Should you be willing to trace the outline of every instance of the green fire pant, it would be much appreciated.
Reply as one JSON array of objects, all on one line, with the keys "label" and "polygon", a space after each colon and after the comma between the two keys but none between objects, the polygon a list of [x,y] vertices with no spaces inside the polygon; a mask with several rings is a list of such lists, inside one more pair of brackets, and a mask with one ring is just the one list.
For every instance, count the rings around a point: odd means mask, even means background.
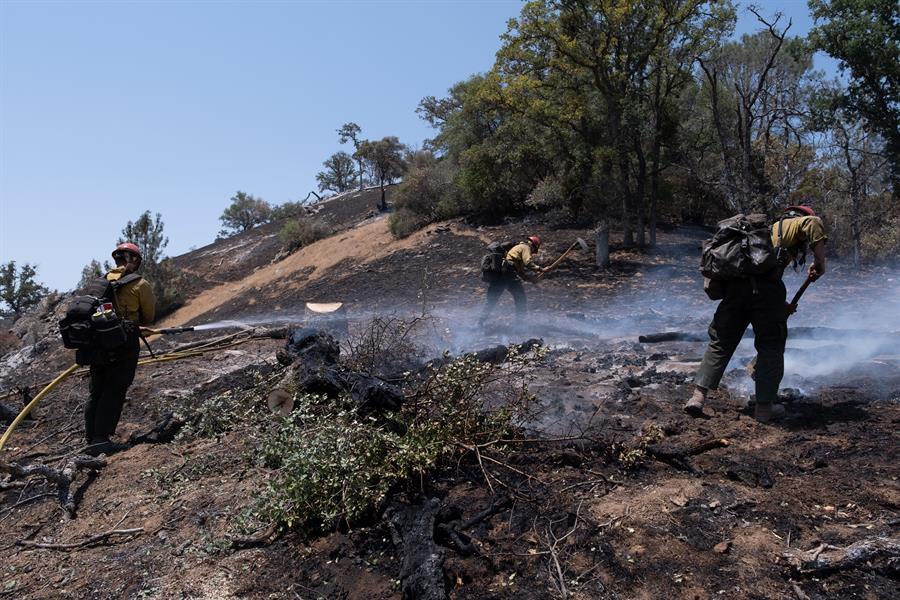
[{"label": "green fire pant", "polygon": [[116,350],[115,361],[102,365],[91,365],[90,370],[90,397],[85,407],[85,435],[87,442],[91,443],[98,439],[107,438],[115,433],[126,397],[126,393],[134,378],[140,350],[139,337],[135,336],[124,345],[121,350]]},{"label": "green fire pant", "polygon": [[527,303],[525,291],[521,281],[517,275],[513,272],[504,272],[498,279],[490,283],[487,292],[487,298],[486,305],[481,317],[482,322],[488,318],[495,308],[500,298],[504,291],[508,290],[513,297],[516,313],[518,317],[523,317],[527,309]]},{"label": "green fire pant", "polygon": [[694,379],[696,385],[709,389],[717,389],[726,368],[748,325],[753,325],[757,353],[756,376],[756,397],[759,404],[771,403],[775,401],[784,370],[784,352],[787,336],[787,315],[785,310],[786,290],[782,280],[768,280],[756,279],[756,294],[751,280],[739,280],[725,283],[725,297],[720,302],[708,331],[710,340],[700,367]]}]

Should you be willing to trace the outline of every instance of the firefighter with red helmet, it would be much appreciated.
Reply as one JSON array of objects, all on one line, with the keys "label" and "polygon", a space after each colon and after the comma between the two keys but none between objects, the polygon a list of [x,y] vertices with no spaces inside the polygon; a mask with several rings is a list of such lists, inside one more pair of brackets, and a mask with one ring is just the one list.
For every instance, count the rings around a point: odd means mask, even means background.
[{"label": "firefighter with red helmet", "polygon": [[122,285],[114,289],[113,308],[126,327],[128,338],[126,343],[97,364],[92,363],[90,367],[90,397],[85,406],[85,436],[89,445],[86,451],[92,454],[108,453],[116,448],[110,438],[114,434],[121,415],[127,392],[134,378],[140,350],[139,326],[151,324],[155,317],[155,300],[151,284],[135,273],[141,267],[142,255],[140,248],[135,243],[126,242],[118,244],[112,254],[116,267],[104,276],[110,282],[123,280]]},{"label": "firefighter with red helmet", "polygon": [[784,353],[787,336],[787,317],[796,307],[786,303],[786,290],[782,278],[784,268],[792,262],[796,269],[805,262],[807,250],[812,250],[813,260],[807,270],[808,278],[813,282],[825,273],[825,242],[827,238],[822,221],[808,205],[793,205],[785,208],[781,217],[771,227],[771,237],[779,265],[768,275],[725,282],[725,294],[718,307],[709,328],[710,341],[694,380],[695,388],[692,396],[684,406],[684,410],[693,416],[701,416],[708,391],[717,389],[724,372],[748,325],[753,325],[757,359],[755,369],[756,406],[754,416],[758,421],[767,422],[782,415],[783,407],[775,404],[784,369]]},{"label": "firefighter with red helmet", "polygon": [[533,258],[539,251],[541,244],[540,236],[532,235],[524,241],[517,244],[507,251],[504,257],[502,265],[502,271],[499,276],[489,284],[485,308],[479,320],[479,325],[483,325],[490,316],[504,291],[509,291],[513,297],[517,317],[523,317],[527,310],[527,300],[522,280],[530,280],[529,272],[543,273],[545,269],[534,263]]}]

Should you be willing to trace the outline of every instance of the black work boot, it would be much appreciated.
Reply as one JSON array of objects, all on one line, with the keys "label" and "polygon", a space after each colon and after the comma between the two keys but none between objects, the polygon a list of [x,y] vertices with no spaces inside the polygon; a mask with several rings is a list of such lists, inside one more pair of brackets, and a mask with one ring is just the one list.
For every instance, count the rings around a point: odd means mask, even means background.
[{"label": "black work boot", "polygon": [[84,453],[94,457],[104,454],[109,454],[116,449],[116,445],[107,437],[94,437],[91,441],[89,445],[85,448]]},{"label": "black work boot", "polygon": [[772,421],[781,419],[785,414],[785,407],[779,404],[767,403],[761,403],[757,402],[754,414],[754,418],[761,423],[767,423]]}]

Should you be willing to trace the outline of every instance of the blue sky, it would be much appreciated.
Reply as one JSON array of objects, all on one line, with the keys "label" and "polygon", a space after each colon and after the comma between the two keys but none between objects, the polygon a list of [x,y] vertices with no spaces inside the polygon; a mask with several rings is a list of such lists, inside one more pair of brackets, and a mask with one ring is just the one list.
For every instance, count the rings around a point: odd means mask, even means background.
[{"label": "blue sky", "polygon": [[[367,139],[393,135],[416,147],[433,132],[413,111],[424,95],[443,95],[453,83],[490,67],[509,18],[517,15],[522,2],[503,0],[464,1],[196,2],[21,2],[0,0],[0,264],[12,259],[39,265],[39,279],[54,288],[69,289],[77,282],[82,267],[92,259],[107,258],[124,224],[148,209],[162,214],[170,242],[166,254],[176,255],[211,242],[220,228],[218,217],[238,189],[277,204],[306,197],[324,160],[340,148],[335,130],[348,120],[360,124]],[[794,18],[793,34],[804,34],[811,25],[804,0],[757,4],[768,14],[777,9]],[[737,33],[755,30],[752,16],[742,13]]]}]

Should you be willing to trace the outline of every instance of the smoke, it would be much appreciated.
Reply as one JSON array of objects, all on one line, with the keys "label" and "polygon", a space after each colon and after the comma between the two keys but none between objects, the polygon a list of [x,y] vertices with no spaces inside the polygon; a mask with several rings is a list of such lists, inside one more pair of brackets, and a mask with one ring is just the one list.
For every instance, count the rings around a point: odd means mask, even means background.
[{"label": "smoke", "polygon": [[[351,335],[376,316],[410,320],[425,316],[418,329],[416,343],[433,356],[445,350],[457,354],[499,344],[519,343],[530,338],[541,338],[549,347],[606,348],[610,339],[637,343],[639,335],[675,331],[698,335],[703,340],[718,303],[705,299],[699,274],[679,257],[608,283],[609,276],[573,288],[546,278],[539,287],[526,284],[530,306],[527,316],[518,319],[510,295],[505,293],[493,314],[482,327],[479,323],[484,301],[483,295],[450,296],[433,302],[426,310],[414,302],[397,305],[394,311],[378,311],[348,304],[346,315],[316,315],[315,325],[328,325],[347,320]],[[785,357],[785,377],[781,387],[797,387],[814,394],[816,388],[871,365],[873,360],[891,363],[900,357],[900,272],[884,268],[858,274],[838,264],[809,288],[799,303],[799,311],[789,319],[789,334]],[[276,312],[198,325],[197,330],[264,325],[309,325],[307,313],[287,314]],[[742,375],[745,366],[755,354],[752,337],[744,338],[729,365],[736,386],[752,391],[752,381]],[[678,353],[702,357],[706,342],[678,342]],[[805,274],[788,271],[784,278],[789,300],[802,283]],[[813,339],[803,328],[827,328],[846,331]],[[672,352],[672,345],[635,347],[644,352]]]}]

